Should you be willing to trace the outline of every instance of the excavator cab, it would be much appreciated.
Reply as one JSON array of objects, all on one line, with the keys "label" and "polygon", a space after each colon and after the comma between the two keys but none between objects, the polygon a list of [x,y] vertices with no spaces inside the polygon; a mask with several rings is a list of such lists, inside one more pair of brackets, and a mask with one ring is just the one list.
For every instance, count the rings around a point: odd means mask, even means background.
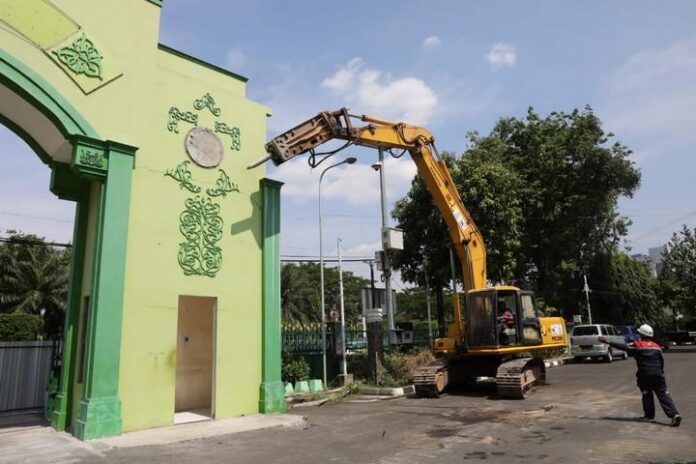
[{"label": "excavator cab", "polygon": [[467,351],[483,349],[490,350],[542,344],[541,326],[534,308],[533,293],[521,290],[515,287],[496,287],[467,291],[466,319],[468,323],[466,327],[466,347]]}]

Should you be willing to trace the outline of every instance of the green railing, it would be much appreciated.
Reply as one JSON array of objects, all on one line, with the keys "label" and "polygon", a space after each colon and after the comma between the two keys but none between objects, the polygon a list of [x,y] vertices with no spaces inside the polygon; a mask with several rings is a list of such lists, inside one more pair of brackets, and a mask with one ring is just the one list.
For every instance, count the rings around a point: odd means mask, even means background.
[{"label": "green railing", "polygon": [[[284,326],[282,330],[282,348],[284,352],[296,354],[317,354],[322,352],[322,335],[320,326],[302,327]],[[410,342],[396,344],[395,346],[390,346],[388,333],[386,328],[383,332],[383,347],[387,350],[412,347],[429,346],[428,329],[412,331],[413,336]],[[350,327],[345,330],[346,340],[346,350],[350,352],[367,348],[367,336],[361,327]],[[330,324],[326,331],[326,338],[325,342],[326,352],[330,355],[338,355],[340,351],[340,327],[336,324]]]}]

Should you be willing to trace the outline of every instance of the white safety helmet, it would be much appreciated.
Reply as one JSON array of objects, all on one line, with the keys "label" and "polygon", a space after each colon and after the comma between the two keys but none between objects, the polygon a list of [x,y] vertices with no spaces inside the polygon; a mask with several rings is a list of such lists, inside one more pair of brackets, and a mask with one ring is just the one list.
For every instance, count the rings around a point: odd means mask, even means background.
[{"label": "white safety helmet", "polygon": [[642,324],[637,330],[640,334],[649,337],[653,337],[654,333],[653,329],[650,325],[646,324]]}]

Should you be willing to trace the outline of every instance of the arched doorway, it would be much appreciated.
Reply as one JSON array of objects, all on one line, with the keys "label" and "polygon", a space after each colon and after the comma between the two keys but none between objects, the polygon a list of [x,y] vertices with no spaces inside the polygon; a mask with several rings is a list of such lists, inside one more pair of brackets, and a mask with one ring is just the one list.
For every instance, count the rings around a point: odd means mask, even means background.
[{"label": "arched doorway", "polygon": [[120,402],[118,395],[118,381],[123,281],[131,173],[136,148],[110,141],[103,141],[80,113],[47,82],[6,52],[0,50],[0,122],[24,140],[51,170],[50,191],[59,198],[75,202],[75,222],[72,239],[73,249],[70,265],[70,279],[65,324],[61,371],[51,415],[51,423],[58,430],[69,428],[77,437],[84,438],[119,434],[121,429]]}]

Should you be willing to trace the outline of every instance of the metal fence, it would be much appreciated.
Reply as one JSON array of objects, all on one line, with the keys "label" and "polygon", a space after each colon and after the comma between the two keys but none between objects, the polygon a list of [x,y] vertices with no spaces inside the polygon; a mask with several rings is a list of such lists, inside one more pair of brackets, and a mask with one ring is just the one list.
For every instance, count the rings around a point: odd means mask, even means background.
[{"label": "metal fence", "polygon": [[55,341],[25,341],[23,342],[0,342],[0,412],[36,409],[44,408],[46,400],[46,395],[55,348]]},{"label": "metal fence", "polygon": [[[322,333],[319,327],[305,329],[291,328],[282,328],[282,348],[284,352],[296,354],[316,354],[322,352]],[[384,330],[383,335],[383,347],[388,350],[393,349],[425,346],[429,345],[428,333],[427,329],[410,331],[411,338],[390,347],[388,331]],[[367,334],[360,328],[349,327],[345,330],[346,342],[346,348],[348,352],[367,348]],[[326,331],[326,339],[325,344],[327,353],[332,356],[340,353],[340,329],[336,326],[329,326]]]}]

